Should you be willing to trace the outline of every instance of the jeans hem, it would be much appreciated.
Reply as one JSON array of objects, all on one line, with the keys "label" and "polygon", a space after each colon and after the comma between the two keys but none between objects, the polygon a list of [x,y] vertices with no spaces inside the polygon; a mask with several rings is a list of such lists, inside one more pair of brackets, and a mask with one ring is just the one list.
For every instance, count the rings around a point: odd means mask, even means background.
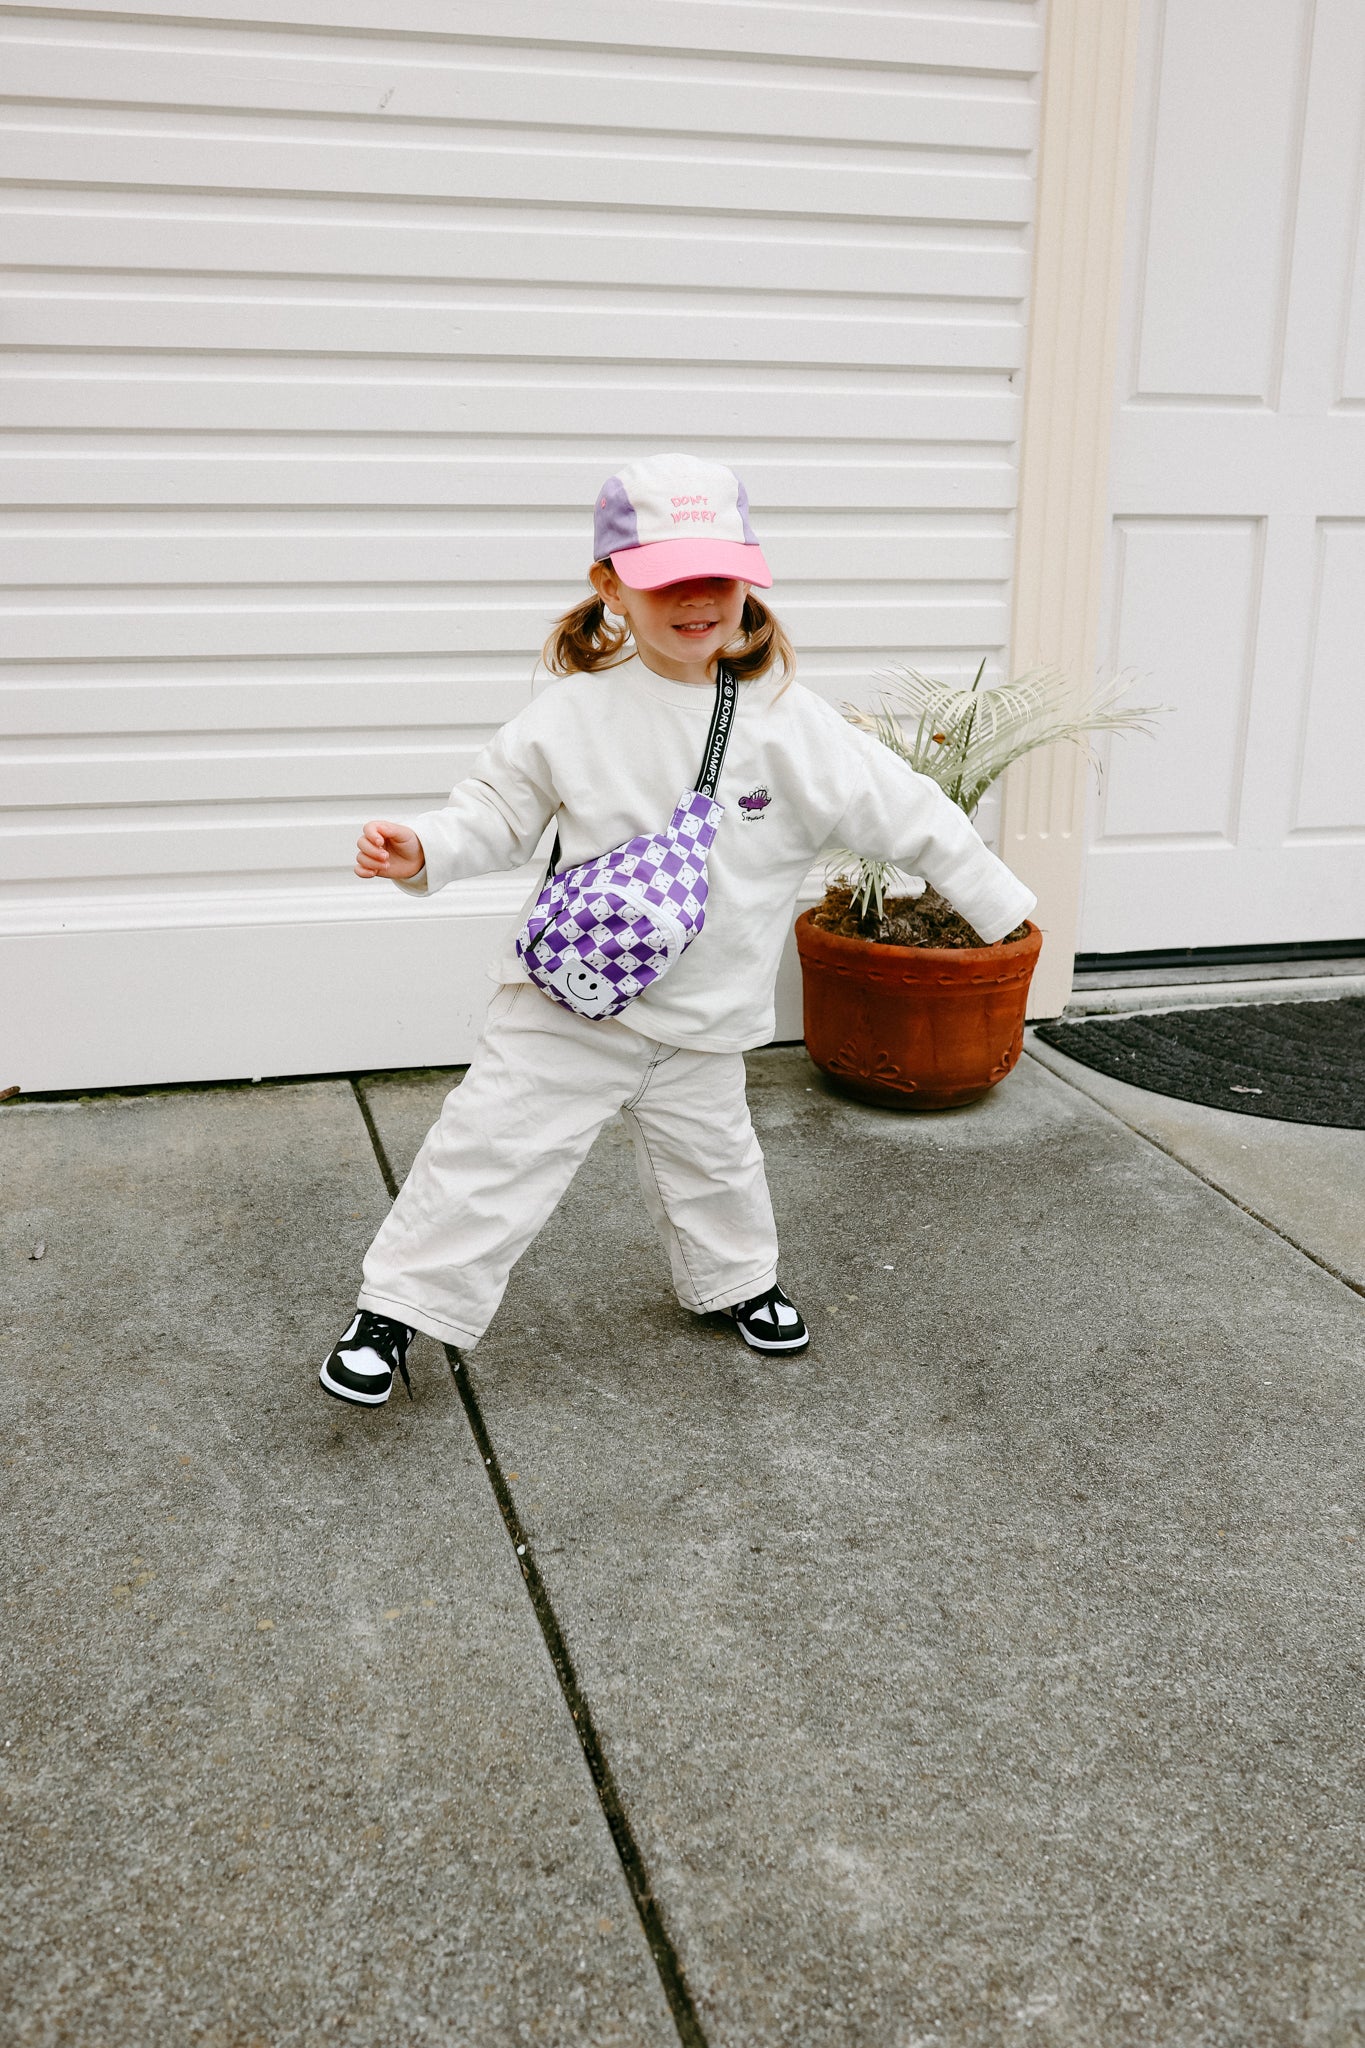
[{"label": "jeans hem", "polygon": [[768,1291],[776,1284],[776,1264],[768,1264],[756,1277],[736,1284],[730,1284],[695,1299],[686,1299],[680,1294],[679,1299],[683,1307],[696,1315],[715,1312]]},{"label": "jeans hem", "polygon": [[398,1320],[439,1341],[470,1350],[483,1332],[471,1332],[434,1313],[364,1287],[357,1298],[357,1308]]}]

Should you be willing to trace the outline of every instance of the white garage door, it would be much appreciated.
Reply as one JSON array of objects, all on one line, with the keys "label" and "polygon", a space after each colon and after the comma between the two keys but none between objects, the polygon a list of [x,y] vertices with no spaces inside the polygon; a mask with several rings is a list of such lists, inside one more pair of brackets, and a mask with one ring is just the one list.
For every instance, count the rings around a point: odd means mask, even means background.
[{"label": "white garage door", "polygon": [[1081,942],[1086,951],[1291,944],[1365,935],[1365,95],[1365,9],[1355,0],[1155,0],[1144,16],[1114,468],[1108,648],[1113,667],[1137,674],[1136,697],[1173,706],[1155,743],[1124,739],[1115,745],[1088,864]]},{"label": "white garage door", "polygon": [[4,428],[4,821],[0,948],[8,992],[1,1082],[36,1089],[453,1061],[469,1054],[491,944],[525,894],[525,874],[462,885],[426,906],[348,875],[358,820],[430,806],[533,689],[533,657],[553,616],[581,592],[592,491],[621,459],[670,445],[722,455],[745,474],[808,680],[839,700],[894,658],[957,675],[1004,648],[1040,47],[1034,0],[913,0],[885,11],[829,6],[287,0],[243,14],[185,0],[140,17],[121,2],[36,13],[3,6]]}]

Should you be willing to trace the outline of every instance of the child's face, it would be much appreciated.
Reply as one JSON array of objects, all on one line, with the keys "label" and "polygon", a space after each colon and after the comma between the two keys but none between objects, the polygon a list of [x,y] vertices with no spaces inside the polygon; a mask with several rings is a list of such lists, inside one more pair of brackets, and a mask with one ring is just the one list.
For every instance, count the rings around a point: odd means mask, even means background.
[{"label": "child's face", "polygon": [[697,578],[648,591],[629,589],[621,583],[608,562],[596,562],[590,572],[591,581],[609,611],[626,616],[642,661],[656,672],[675,680],[700,683],[712,681],[717,655],[739,632],[748,585],[734,578]]}]

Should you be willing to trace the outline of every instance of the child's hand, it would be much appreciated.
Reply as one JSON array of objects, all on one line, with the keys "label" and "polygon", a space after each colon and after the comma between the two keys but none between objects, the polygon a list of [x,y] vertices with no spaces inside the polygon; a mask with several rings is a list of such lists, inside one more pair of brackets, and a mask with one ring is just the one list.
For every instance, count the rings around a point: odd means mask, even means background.
[{"label": "child's hand", "polygon": [[378,818],[365,823],[358,843],[354,873],[365,878],[381,876],[398,881],[408,880],[418,874],[425,864],[424,850],[420,838],[409,826]]}]

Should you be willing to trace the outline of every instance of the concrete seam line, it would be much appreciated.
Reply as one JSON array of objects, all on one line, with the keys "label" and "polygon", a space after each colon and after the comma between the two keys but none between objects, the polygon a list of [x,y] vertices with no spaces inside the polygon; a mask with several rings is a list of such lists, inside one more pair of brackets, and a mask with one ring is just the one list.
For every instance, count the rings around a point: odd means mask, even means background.
[{"label": "concrete seam line", "polygon": [[[645,1860],[634,1836],[566,1642],[486,1426],[466,1362],[454,1346],[441,1345],[505,1527],[562,1694],[683,2048],[709,2048],[681,1964],[654,1894]],[[350,1082],[386,1187],[392,1198],[398,1194],[398,1180],[357,1076]]]},{"label": "concrete seam line", "polygon": [[399,1191],[398,1181],[358,1077],[351,1076],[350,1084],[369,1138],[385,1186],[391,1200],[396,1198]]},{"label": "concrete seam line", "polygon": [[484,1423],[467,1365],[454,1346],[443,1345],[454,1381],[511,1542],[558,1681],[630,1891],[683,2048],[708,2048],[677,1952],[665,1926],[644,1859],[636,1841],[539,1568]]},{"label": "concrete seam line", "polygon": [[1060,1073],[1026,1047],[1026,1055],[1045,1072],[1081,1095],[1101,1112],[1180,1167],[1201,1183],[1217,1193],[1231,1205],[1279,1238],[1311,1263],[1357,1295],[1365,1298],[1365,1286],[1337,1268],[1291,1235],[1279,1225],[1250,1206],[1209,1175],[1191,1165],[1170,1147],[1133,1124],[1071,1077]]}]

